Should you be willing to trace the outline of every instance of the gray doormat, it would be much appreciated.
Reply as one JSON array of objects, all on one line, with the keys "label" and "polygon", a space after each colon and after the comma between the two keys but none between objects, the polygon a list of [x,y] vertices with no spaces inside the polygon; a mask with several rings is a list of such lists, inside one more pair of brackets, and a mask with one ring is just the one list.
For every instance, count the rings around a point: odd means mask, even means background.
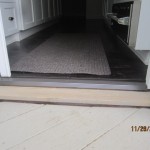
[{"label": "gray doormat", "polygon": [[57,34],[50,38],[32,51],[17,62],[11,66],[11,70],[14,71],[24,72],[39,73],[49,73],[70,74],[84,74],[105,75],[110,75],[111,73],[107,59],[105,53],[101,40],[100,36],[99,34],[73,33],[75,34],[70,33],[67,34]]}]

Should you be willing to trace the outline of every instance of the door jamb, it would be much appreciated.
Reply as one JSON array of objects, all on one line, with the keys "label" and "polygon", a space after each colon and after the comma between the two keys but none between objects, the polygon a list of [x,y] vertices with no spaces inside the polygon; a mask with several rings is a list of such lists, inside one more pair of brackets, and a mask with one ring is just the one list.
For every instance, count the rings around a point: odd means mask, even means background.
[{"label": "door jamb", "polygon": [[3,77],[11,77],[11,73],[9,61],[7,49],[6,40],[4,32],[4,29],[2,19],[2,14],[0,9],[0,76]]},{"label": "door jamb", "polygon": [[[149,65],[148,66],[146,79],[147,88],[150,89],[150,59],[149,61]],[[149,57],[150,57],[150,56],[149,55]]]}]

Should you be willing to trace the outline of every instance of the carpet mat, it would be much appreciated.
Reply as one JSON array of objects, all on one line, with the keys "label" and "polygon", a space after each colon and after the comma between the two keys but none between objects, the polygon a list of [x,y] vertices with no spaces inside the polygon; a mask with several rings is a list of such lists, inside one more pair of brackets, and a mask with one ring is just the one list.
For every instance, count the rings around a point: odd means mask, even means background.
[{"label": "carpet mat", "polygon": [[110,75],[111,73],[110,69],[100,36],[99,34],[81,33],[68,33],[66,34],[58,33],[44,42],[39,46],[29,53],[27,54],[21,59],[17,62],[11,66],[11,70],[14,71],[24,72],[41,73],[49,73],[70,74],[83,74],[104,75]]}]

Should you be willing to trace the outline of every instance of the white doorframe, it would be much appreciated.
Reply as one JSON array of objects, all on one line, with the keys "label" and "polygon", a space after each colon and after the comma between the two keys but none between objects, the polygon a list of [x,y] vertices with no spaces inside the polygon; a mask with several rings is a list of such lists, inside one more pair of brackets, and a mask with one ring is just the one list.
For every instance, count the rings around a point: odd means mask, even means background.
[{"label": "white doorframe", "polygon": [[4,31],[2,19],[1,9],[0,11],[0,76],[3,77],[11,77],[11,74],[9,61],[7,49],[5,36]]},{"label": "white doorframe", "polygon": [[150,60],[149,63],[147,72],[146,83],[149,90],[150,88]]}]

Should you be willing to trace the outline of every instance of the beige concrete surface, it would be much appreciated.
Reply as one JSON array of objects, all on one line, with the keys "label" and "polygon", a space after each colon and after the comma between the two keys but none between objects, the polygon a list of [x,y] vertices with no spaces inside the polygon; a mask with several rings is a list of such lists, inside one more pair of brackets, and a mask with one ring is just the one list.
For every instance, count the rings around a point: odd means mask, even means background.
[{"label": "beige concrete surface", "polygon": [[137,131],[139,132],[132,131],[132,126],[145,126],[148,128],[150,125],[150,109],[138,108],[127,108],[105,107],[90,107],[68,106],[47,105],[35,104],[16,103],[4,102],[0,102],[0,150],[98,150],[102,149],[107,150],[135,150],[149,150],[150,148],[150,128],[147,132]]}]

